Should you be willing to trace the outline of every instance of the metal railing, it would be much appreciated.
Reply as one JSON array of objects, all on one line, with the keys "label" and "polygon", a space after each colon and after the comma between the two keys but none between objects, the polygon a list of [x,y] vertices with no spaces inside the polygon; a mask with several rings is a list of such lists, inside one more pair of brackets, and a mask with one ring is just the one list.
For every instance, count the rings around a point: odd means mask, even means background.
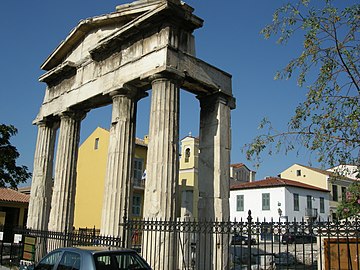
[{"label": "metal railing", "polygon": [[248,220],[232,221],[200,221],[188,219],[166,220],[130,220],[119,225],[125,229],[125,239],[101,236],[91,230],[68,232],[58,232],[38,231],[21,228],[13,229],[14,233],[37,238],[36,252],[42,255],[37,254],[36,258],[39,258],[54,248],[62,246],[96,245],[118,247],[126,247],[136,249],[147,260],[154,270],[192,269],[207,270],[268,269],[360,269],[359,251],[360,220],[351,220],[319,222],[296,221],[286,222],[272,220],[268,221],[253,220],[249,212]]},{"label": "metal railing", "polygon": [[313,218],[317,218],[318,216],[318,210],[315,208],[305,208],[305,216],[308,217]]},{"label": "metal railing", "polygon": [[132,178],[133,186],[139,188],[144,188],[145,186],[145,179],[140,179]]}]

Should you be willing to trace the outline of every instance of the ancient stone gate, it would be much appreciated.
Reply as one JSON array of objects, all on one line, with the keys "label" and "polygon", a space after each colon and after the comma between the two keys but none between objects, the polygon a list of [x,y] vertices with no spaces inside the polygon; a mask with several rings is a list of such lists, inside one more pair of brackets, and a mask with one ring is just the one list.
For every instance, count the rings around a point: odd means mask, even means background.
[{"label": "ancient stone gate", "polygon": [[[105,182],[105,193],[102,214],[101,231],[103,235],[122,236],[120,223],[129,211],[128,197],[131,192],[130,178],[132,173],[136,119],[137,100],[147,96],[147,91],[152,89],[149,136],[144,218],[175,219],[176,189],[178,181],[179,92],[180,88],[195,94],[200,102],[199,175],[199,219],[212,218],[228,218],[230,135],[230,112],[235,106],[231,85],[231,75],[195,57],[195,44],[193,30],[202,27],[203,20],[193,14],[193,8],[178,0],[143,0],[118,6],[115,12],[81,21],[76,27],[45,61],[41,67],[46,72],[39,80],[47,84],[44,100],[34,123],[38,126],[38,132],[27,227],[34,229],[58,231],[71,230],[73,225],[76,177],[76,167],[81,121],[89,110],[112,103],[112,114],[107,172]],[[57,129],[59,129],[55,168],[53,173],[54,153]],[[55,182],[52,187],[52,175]]]}]

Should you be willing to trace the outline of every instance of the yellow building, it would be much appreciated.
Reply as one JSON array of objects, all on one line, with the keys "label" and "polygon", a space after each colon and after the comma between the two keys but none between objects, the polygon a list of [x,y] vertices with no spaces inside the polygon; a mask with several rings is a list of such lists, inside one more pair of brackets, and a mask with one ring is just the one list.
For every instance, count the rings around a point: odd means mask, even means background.
[{"label": "yellow building", "polygon": [[[79,150],[77,168],[77,181],[75,205],[74,220],[74,226],[76,229],[81,228],[100,228],[105,176],[106,174],[107,157],[109,142],[109,131],[99,127],[80,145]],[[179,193],[180,209],[178,209],[178,216],[188,216],[196,218],[198,215],[197,211],[198,193],[198,164],[199,142],[197,138],[190,136],[186,136],[181,142],[181,155],[179,167]],[[143,140],[136,138],[133,179],[132,177],[133,192],[131,212],[129,218],[132,219],[142,217],[145,180],[145,170],[147,154],[147,145],[148,139],[146,136]]]},{"label": "yellow building", "polygon": [[198,167],[199,145],[199,139],[191,136],[187,136],[181,140],[181,155],[179,169],[179,197],[181,209],[180,210],[179,216],[183,217],[186,216],[197,218],[198,216],[198,206],[197,204],[199,196],[198,185]]},{"label": "yellow building", "polygon": [[18,191],[8,188],[0,188],[0,226],[5,226],[3,234],[0,238],[2,237],[1,241],[7,242],[11,242],[14,240],[13,235],[11,228],[16,227],[22,227],[26,225],[26,220],[28,209],[29,200],[30,196],[28,194],[24,194]]},{"label": "yellow building", "polygon": [[347,177],[341,176],[331,171],[328,171],[319,169],[297,164],[294,164],[280,174],[281,178],[293,180],[321,188],[329,190],[331,193],[329,203],[329,212],[332,218],[336,218],[336,210],[339,204],[342,200],[346,198],[346,191],[349,185],[355,181],[357,181]]},{"label": "yellow building", "polygon": [[29,201],[29,195],[20,192],[9,188],[0,188],[0,226],[6,226],[10,227],[19,226],[23,226],[26,224],[26,220]]},{"label": "yellow building", "polygon": [[[79,149],[77,168],[77,180],[75,206],[74,219],[74,228],[100,228],[105,176],[106,174],[107,159],[109,140],[109,131],[105,129],[98,127],[94,131],[81,145]],[[144,190],[144,180],[141,179],[145,169],[147,150],[147,146],[144,140],[136,139],[134,166],[134,174],[132,180],[134,189],[132,201],[133,201],[132,209],[129,218],[141,217],[142,213],[142,206]]]}]

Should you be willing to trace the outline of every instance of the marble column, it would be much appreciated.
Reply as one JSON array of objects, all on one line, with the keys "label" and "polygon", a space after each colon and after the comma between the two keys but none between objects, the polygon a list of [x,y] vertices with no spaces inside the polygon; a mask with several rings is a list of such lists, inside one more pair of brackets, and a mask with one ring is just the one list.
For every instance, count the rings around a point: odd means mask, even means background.
[{"label": "marble column", "polygon": [[133,162],[135,150],[136,109],[138,99],[137,90],[121,89],[110,94],[113,100],[112,117],[110,132],[110,137],[108,153],[107,168],[105,183],[103,204],[101,226],[101,235],[108,236],[113,236],[125,238],[123,227],[119,225],[128,217],[130,210],[130,203],[132,195],[132,185],[131,180],[133,173]]},{"label": "marble column", "polygon": [[178,181],[179,143],[179,88],[178,81],[171,78],[163,77],[159,75],[154,77],[152,84],[152,93],[150,117],[148,153],[146,171],[147,169],[147,176],[145,189],[144,214],[144,218],[171,219],[175,219],[176,201],[176,192]]},{"label": "marble column", "polygon": [[[145,188],[144,211],[143,215],[145,219],[165,220],[175,220],[175,216],[177,197],[176,193],[178,181],[179,147],[179,94],[181,81],[175,77],[158,75],[153,77],[152,84],[152,93],[150,119],[148,152],[146,169],[147,175]],[[176,269],[176,235],[170,232],[163,235],[158,239],[155,231],[153,236],[147,235],[143,237],[143,254],[150,263],[154,269]]]},{"label": "marble column", "polygon": [[53,169],[54,149],[57,125],[56,123],[45,120],[37,123],[38,129],[37,141],[34,158],[34,164],[32,180],[31,191],[28,213],[27,228],[38,230],[47,230],[48,226],[52,189],[52,177]]},{"label": "marble column", "polygon": [[74,216],[75,195],[76,189],[76,170],[80,133],[80,127],[81,121],[86,114],[82,112],[73,112],[65,112],[60,115],[60,128],[57,148],[54,183],[49,223],[48,230],[53,231],[62,232],[66,230],[68,232],[72,231]]},{"label": "marble column", "polygon": [[[229,210],[229,186],[230,154],[231,143],[230,128],[230,108],[232,97],[225,96],[224,94],[218,93],[207,97],[199,98],[201,107],[200,118],[199,155],[198,172],[199,193],[198,212],[199,220],[212,220],[227,221],[230,215]],[[221,235],[204,235],[200,240],[198,254],[199,262],[205,262],[204,269],[227,269],[228,238]]]}]

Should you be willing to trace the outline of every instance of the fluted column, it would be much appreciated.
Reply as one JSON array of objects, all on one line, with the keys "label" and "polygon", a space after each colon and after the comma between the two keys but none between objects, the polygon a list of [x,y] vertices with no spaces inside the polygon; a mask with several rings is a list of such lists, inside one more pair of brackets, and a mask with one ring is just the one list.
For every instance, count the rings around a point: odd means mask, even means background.
[{"label": "fluted column", "polygon": [[149,138],[147,162],[146,171],[147,169],[147,176],[145,189],[144,214],[145,218],[164,218],[168,219],[175,218],[176,200],[176,191],[178,180],[179,146],[178,144],[179,138],[179,87],[177,79],[169,78],[159,76],[154,78],[152,82],[152,93],[149,132]]},{"label": "fluted column", "polygon": [[[199,200],[198,205],[198,212],[199,220],[229,220],[229,181],[230,159],[231,140],[230,131],[230,111],[233,99],[223,94],[219,93],[207,97],[199,98],[201,107],[200,118],[199,156],[198,165]],[[212,235],[202,235],[200,239],[197,259],[204,264],[202,269],[227,269],[228,263],[228,240],[226,236]]]},{"label": "fluted column", "polygon": [[65,112],[60,117],[60,128],[57,149],[55,171],[54,183],[49,224],[49,230],[61,232],[66,230],[68,232],[72,230],[74,215],[74,210],[76,186],[76,168],[78,153],[81,120],[84,118],[85,114],[80,112]]},{"label": "fluted column", "polygon": [[133,161],[135,149],[136,108],[138,97],[135,89],[131,90],[121,89],[111,94],[113,99],[112,116],[108,154],[106,179],[105,180],[104,196],[102,213],[101,228],[101,234],[107,236],[125,237],[123,227],[119,225],[129,216],[132,186],[131,179],[133,171]]},{"label": "fluted column", "polygon": [[56,123],[44,120],[38,123],[38,131],[37,140],[34,158],[34,164],[31,189],[27,223],[27,227],[36,230],[47,230],[48,226],[51,199],[52,187],[53,162],[54,156],[54,149],[57,125]]},{"label": "fluted column", "polygon": [[[179,90],[180,82],[179,78],[156,76],[152,82],[152,93],[150,119],[148,152],[146,169],[147,175],[145,188],[144,209],[144,218],[151,218],[165,220],[175,220],[175,215],[177,200],[177,194],[179,154],[179,148],[178,144],[179,136]],[[143,243],[144,252],[142,253],[150,263],[154,269],[177,269],[176,246],[176,235],[170,232],[165,234],[158,240],[156,236],[156,231],[151,235],[145,235]]]}]

